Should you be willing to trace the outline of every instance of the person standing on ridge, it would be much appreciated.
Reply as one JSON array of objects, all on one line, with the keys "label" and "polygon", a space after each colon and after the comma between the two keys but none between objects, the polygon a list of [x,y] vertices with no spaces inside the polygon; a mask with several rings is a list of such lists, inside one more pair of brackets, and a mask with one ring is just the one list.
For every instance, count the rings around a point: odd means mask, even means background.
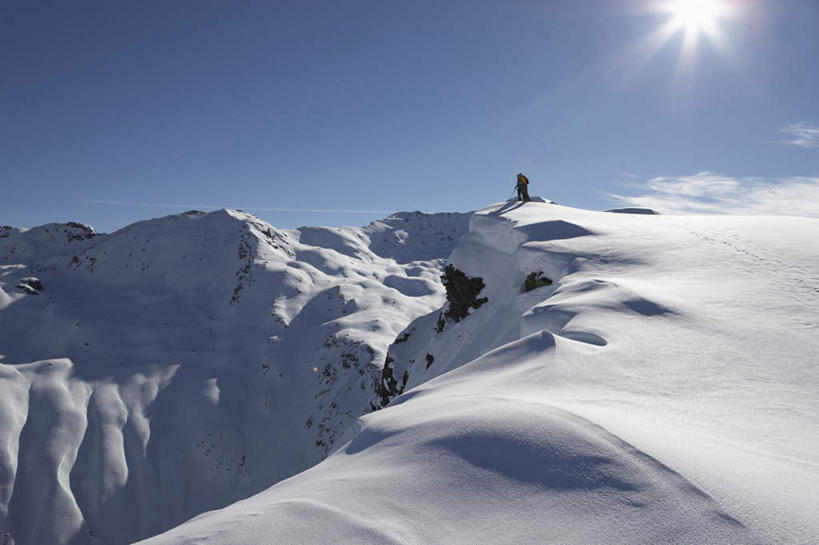
[{"label": "person standing on ridge", "polygon": [[529,181],[527,177],[521,173],[517,173],[517,183],[516,190],[517,188],[518,201],[528,202],[531,200],[528,193],[528,187]]}]

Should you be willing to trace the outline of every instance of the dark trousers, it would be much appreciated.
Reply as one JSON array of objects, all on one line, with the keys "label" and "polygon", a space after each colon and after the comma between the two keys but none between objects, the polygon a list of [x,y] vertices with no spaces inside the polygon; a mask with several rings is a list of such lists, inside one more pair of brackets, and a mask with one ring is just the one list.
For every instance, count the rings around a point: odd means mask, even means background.
[{"label": "dark trousers", "polygon": [[523,200],[525,202],[529,202],[530,200],[527,187],[526,185],[520,185],[517,187],[518,199],[519,201]]}]

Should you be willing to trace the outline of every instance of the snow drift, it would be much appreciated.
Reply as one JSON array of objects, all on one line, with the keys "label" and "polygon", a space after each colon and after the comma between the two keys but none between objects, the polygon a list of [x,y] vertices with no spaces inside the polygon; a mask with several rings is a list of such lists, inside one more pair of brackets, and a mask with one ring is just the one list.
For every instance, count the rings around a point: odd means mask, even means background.
[{"label": "snow drift", "polygon": [[410,320],[440,306],[444,295],[439,279],[442,263],[467,227],[466,215],[405,213],[396,215],[363,228],[308,228],[281,231],[243,212],[224,210],[207,214],[193,212],[134,224],[111,235],[100,235],[82,224],[48,225],[29,230],[0,229],[0,531],[16,544],[127,543],[164,531],[197,514],[253,494],[320,461],[334,446],[338,435],[373,404],[387,347]]},{"label": "snow drift", "polygon": [[[0,242],[2,346],[3,507],[4,525],[18,543],[122,542],[165,530],[198,513],[204,513],[145,543],[810,543],[819,541],[819,442],[815,433],[819,412],[819,257],[811,242],[819,237],[819,220],[789,217],[691,217],[582,211],[544,202],[496,204],[469,216],[401,214],[362,229],[307,229],[282,232],[238,211],[179,216],[138,224],[101,240],[83,227],[58,227],[81,237],[56,243],[11,229]],[[439,280],[446,263],[459,272],[460,285],[480,288],[456,303],[468,309],[464,318]]]}]

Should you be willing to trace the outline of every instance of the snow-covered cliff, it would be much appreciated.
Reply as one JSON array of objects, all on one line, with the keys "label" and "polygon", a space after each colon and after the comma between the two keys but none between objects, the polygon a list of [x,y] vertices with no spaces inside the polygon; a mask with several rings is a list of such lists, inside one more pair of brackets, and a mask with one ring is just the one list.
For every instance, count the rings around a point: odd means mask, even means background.
[{"label": "snow-covered cliff", "polygon": [[812,241],[819,240],[819,220],[769,217],[684,217],[581,211],[545,203],[509,203],[490,206],[471,217],[469,233],[454,249],[448,261],[467,278],[453,290],[459,303],[469,299],[468,285],[481,287],[467,318],[449,319],[451,301],[412,322],[390,348],[382,384],[386,407],[359,419],[327,460],[255,496],[201,517],[150,540],[150,544],[305,543],[812,543],[819,541],[819,441],[815,433],[819,418],[819,256]]},{"label": "snow-covered cliff", "polygon": [[469,215],[398,214],[364,228],[278,230],[242,212],[190,213],[136,224],[107,236],[79,224],[0,230],[0,522],[8,543],[123,543],[168,530],[146,544],[396,543],[819,543],[819,438],[819,252],[819,220],[793,217],[671,216],[583,211],[543,202],[505,202]]},{"label": "snow-covered cliff", "polygon": [[466,229],[468,217],[458,214],[400,213],[364,228],[307,228],[280,231],[248,214],[230,209],[211,213],[192,212],[134,224],[108,236],[80,224],[48,225],[28,230],[0,229],[0,535],[13,544],[126,543],[164,531],[195,515],[248,496],[321,461],[355,418],[371,410],[388,345],[411,320],[442,305],[443,293],[439,278],[443,262]]}]

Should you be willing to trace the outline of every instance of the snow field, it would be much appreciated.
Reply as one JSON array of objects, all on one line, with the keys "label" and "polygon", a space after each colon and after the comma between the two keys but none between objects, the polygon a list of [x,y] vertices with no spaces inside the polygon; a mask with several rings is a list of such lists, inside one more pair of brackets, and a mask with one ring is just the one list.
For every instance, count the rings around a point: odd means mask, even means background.
[{"label": "snow field", "polygon": [[[193,212],[138,223],[106,236],[78,224],[44,226],[30,230],[2,229],[0,237],[0,533],[16,544],[130,543],[169,528],[204,511],[220,507],[261,490],[320,461],[335,445],[336,437],[370,407],[386,348],[408,321],[441,305],[440,266],[466,227],[465,215],[397,214],[365,228],[306,228],[282,231],[240,211],[223,210],[208,214]],[[26,277],[37,277],[44,291],[32,295],[17,287]]]},{"label": "snow field", "polygon": [[[469,275],[483,277],[488,302],[457,324],[447,321],[442,331],[437,328],[439,308],[409,324],[389,350],[395,377],[407,376],[405,392],[381,411],[363,417],[344,435],[345,443],[326,461],[247,500],[201,516],[145,543],[619,543],[811,543],[819,540],[816,422],[819,415],[819,344],[816,340],[819,258],[809,242],[819,236],[819,221],[805,218],[753,217],[682,217],[591,212],[542,203],[520,205],[512,202],[489,206],[471,217],[469,234],[454,248],[449,261]],[[526,274],[542,269],[556,283],[525,293],[521,289]]]},{"label": "snow field", "polygon": [[[819,543],[819,441],[815,433],[819,412],[819,257],[811,241],[819,239],[819,220],[793,217],[672,216],[575,210],[535,198],[533,203],[502,202],[470,215],[398,214],[363,228],[278,230],[243,212],[190,213],[136,224],[111,235],[97,235],[80,224],[0,231],[0,529],[19,543],[125,543],[166,531],[144,543]],[[486,302],[458,323],[441,319],[447,308],[439,277],[446,262],[483,281]],[[525,276],[540,271],[554,283],[524,293]],[[402,393],[382,391],[385,361]],[[33,294],[17,286],[27,278],[42,280],[43,292]]]}]

